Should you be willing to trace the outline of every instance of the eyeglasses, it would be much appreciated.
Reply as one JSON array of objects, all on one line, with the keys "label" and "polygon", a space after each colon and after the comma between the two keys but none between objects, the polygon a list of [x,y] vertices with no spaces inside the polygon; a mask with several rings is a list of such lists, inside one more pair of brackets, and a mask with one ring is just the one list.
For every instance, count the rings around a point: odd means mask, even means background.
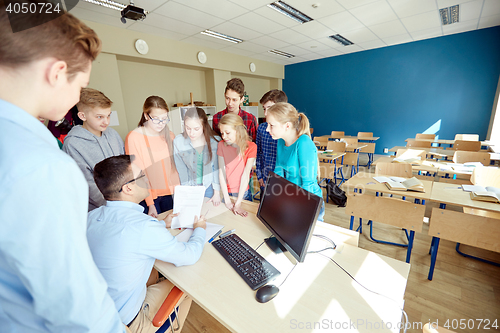
[{"label": "eyeglasses", "polygon": [[167,118],[165,119],[152,118],[148,113],[147,115],[154,124],[158,124],[169,123],[170,119],[167,115]]},{"label": "eyeglasses", "polygon": [[128,184],[138,180],[146,176],[142,171],[141,171],[140,175],[137,177],[123,184],[119,191],[117,192],[122,192],[123,186],[127,185]]}]

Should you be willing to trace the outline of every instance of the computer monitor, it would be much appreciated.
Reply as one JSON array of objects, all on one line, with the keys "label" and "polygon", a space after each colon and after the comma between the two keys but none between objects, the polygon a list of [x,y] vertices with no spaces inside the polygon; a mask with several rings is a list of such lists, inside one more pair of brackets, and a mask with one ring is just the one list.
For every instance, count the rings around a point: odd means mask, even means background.
[{"label": "computer monitor", "polygon": [[[294,259],[300,262],[304,261],[312,233],[321,208],[322,198],[305,190],[299,186],[289,181],[273,172],[271,172],[268,178],[264,193],[261,197],[261,201],[258,209],[257,216],[261,222],[265,225],[286,251],[288,251]],[[273,249],[272,240],[267,239],[266,243]]]}]

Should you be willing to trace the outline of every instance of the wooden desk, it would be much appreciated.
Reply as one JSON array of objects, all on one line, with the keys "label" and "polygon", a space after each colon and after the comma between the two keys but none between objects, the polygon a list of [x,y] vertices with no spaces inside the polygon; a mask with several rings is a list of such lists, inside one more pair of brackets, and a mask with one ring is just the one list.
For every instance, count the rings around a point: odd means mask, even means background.
[{"label": "wooden desk", "polygon": [[[192,297],[194,301],[225,326],[233,332],[276,332],[289,331],[301,327],[300,332],[312,332],[314,322],[342,325],[348,329],[351,322],[358,323],[391,323],[393,329],[382,328],[376,332],[398,332],[397,325],[401,319],[401,312],[396,303],[369,292],[355,283],[338,267],[326,258],[318,254],[308,254],[304,263],[298,264],[281,287],[277,297],[269,302],[262,304],[255,301],[255,294],[215,249],[212,245],[206,244],[199,262],[191,266],[177,267],[157,260],[155,267],[172,282]],[[354,276],[365,287],[394,299],[402,308],[404,294],[410,266],[406,263],[361,249],[356,246],[357,240],[349,230],[320,223],[314,232],[327,233],[337,244],[345,242],[340,252],[329,250],[322,252],[332,258]],[[255,216],[257,204],[244,202],[243,207],[251,212],[247,218],[235,216],[221,205],[209,213],[210,221],[225,225],[224,230],[236,228],[236,233],[255,249],[270,233]],[[291,263],[283,254],[277,255],[270,252],[266,245],[262,245],[258,251],[282,273],[272,284],[279,286],[293,267]],[[311,241],[310,249],[320,249],[330,245],[323,240],[314,237]],[[370,332],[369,328],[359,326],[352,332]],[[312,325],[307,330],[305,325]]]},{"label": "wooden desk", "polygon": [[[318,156],[319,160],[323,160],[328,162],[319,162],[319,169],[320,179],[334,179],[336,185],[337,177],[337,159],[342,158],[340,171],[341,175],[341,183],[345,181],[342,169],[343,161],[343,156],[347,154],[344,152],[318,152]],[[331,177],[330,172],[332,164],[333,166],[333,178]],[[328,203],[328,196],[327,201]]]},{"label": "wooden desk", "polygon": [[[425,141],[438,144],[439,147],[441,144],[445,144],[451,146],[455,143],[455,140],[437,139],[424,139],[418,138],[420,139],[413,138],[409,138],[404,141],[407,142],[411,140],[421,141]],[[494,143],[490,141],[486,140],[487,141],[481,141],[481,146],[489,147],[494,145]]]},{"label": "wooden desk", "polygon": [[446,157],[453,157],[453,156],[455,152],[454,150],[447,150],[439,148],[420,148],[422,147],[414,148],[410,148],[403,146],[396,146],[388,150],[391,152],[397,152],[398,149],[408,149],[425,150],[427,153],[427,155],[436,155]]},{"label": "wooden desk", "polygon": [[500,204],[471,200],[469,192],[465,192],[458,186],[454,186],[444,183],[434,183],[433,186],[430,200],[440,203],[440,207],[432,209],[429,227],[429,235],[433,236],[431,248],[431,263],[429,271],[428,279],[432,280],[439,244],[441,238],[460,243],[497,252],[500,252],[500,219],[484,216],[470,214],[454,211],[446,210],[447,204],[476,209],[480,209],[489,212],[500,213]]}]

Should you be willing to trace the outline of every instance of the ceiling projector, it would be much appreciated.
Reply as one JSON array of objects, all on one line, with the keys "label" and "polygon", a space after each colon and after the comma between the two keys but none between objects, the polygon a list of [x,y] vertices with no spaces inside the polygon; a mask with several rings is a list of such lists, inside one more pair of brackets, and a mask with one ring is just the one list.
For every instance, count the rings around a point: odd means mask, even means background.
[{"label": "ceiling projector", "polygon": [[126,19],[134,20],[136,21],[141,20],[141,21],[145,19],[148,12],[141,8],[134,6],[132,2],[125,8],[121,11],[121,22],[125,24],[126,23]]}]

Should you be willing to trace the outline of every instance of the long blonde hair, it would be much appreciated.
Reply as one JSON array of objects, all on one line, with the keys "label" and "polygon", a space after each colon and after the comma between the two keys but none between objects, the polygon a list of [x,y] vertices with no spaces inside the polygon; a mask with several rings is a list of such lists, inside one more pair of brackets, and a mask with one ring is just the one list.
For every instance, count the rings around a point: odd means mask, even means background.
[{"label": "long blonde hair", "polygon": [[[169,109],[164,99],[158,96],[149,96],[145,101],[143,107],[143,113],[139,122],[138,126],[141,127],[148,121],[146,115],[150,115],[152,108],[157,108],[165,110],[168,114]],[[162,131],[162,134],[167,144],[169,150],[171,163],[172,166],[175,170],[175,164],[173,156],[173,144],[172,139],[170,135],[170,130],[167,123]]]},{"label": "long blonde hair", "polygon": [[296,130],[299,137],[304,134],[306,134],[311,138],[310,129],[310,125],[309,121],[307,117],[304,113],[300,113],[296,110],[294,106],[288,103],[284,102],[280,102],[273,105],[267,110],[267,114],[273,116],[275,120],[282,124],[289,122],[293,125]]},{"label": "long blonde hair", "polygon": [[242,119],[238,114],[228,113],[222,117],[218,125],[226,125],[232,127],[236,132],[236,144],[239,148],[239,155],[243,155],[248,146],[249,136],[245,125]]}]

